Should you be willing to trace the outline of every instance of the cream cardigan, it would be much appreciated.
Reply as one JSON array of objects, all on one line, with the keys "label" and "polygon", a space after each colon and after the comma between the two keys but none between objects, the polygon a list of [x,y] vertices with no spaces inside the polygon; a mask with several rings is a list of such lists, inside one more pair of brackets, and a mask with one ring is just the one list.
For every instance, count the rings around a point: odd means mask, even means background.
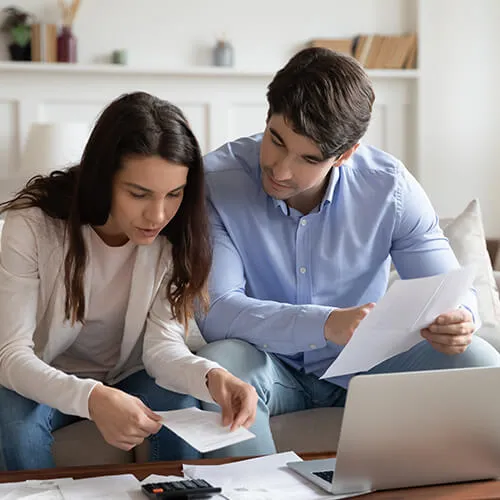
[{"label": "cream cardigan", "polygon": [[[64,261],[66,250],[63,222],[45,215],[38,207],[8,212],[2,232],[0,263],[0,384],[28,398],[55,408],[64,413],[89,418],[88,398],[97,381],[90,379],[82,379],[51,367],[50,363],[73,343],[82,327],[81,323],[72,324],[64,319],[65,288],[64,283]],[[178,322],[172,319],[170,306],[165,296],[164,280],[171,264],[171,244],[163,237],[159,237],[151,245],[139,247],[134,267],[119,360],[110,376],[114,383],[143,368],[155,379],[157,384],[173,391],[190,394],[199,399],[212,402],[205,380],[207,371],[220,365],[192,354],[185,342],[184,330]],[[92,263],[89,257],[84,282],[86,304],[89,304],[89,288],[92,278]],[[88,246],[90,236],[90,227],[82,226],[84,239]]]}]

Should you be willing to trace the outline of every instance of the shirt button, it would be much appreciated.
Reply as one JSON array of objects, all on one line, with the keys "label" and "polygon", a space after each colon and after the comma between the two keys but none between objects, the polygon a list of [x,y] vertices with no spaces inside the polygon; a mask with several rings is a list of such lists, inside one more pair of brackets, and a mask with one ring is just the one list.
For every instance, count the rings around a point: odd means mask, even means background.
[{"label": "shirt button", "polygon": [[301,218],[301,222],[300,222],[302,226],[306,226],[307,224],[307,220],[303,218],[302,220]]},{"label": "shirt button", "polygon": [[263,346],[264,348],[268,348],[268,344],[264,344]]},{"label": "shirt button", "polygon": [[306,272],[306,268],[304,267],[300,267],[300,268],[299,270],[301,274],[305,274]]},{"label": "shirt button", "polygon": [[318,347],[314,344],[310,344],[309,346],[311,349],[315,349]]}]

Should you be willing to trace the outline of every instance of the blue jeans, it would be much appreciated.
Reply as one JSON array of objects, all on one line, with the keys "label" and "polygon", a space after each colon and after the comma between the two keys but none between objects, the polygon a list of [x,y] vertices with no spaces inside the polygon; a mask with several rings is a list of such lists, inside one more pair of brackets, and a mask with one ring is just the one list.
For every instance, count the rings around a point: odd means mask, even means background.
[{"label": "blue jeans", "polygon": [[[55,466],[51,451],[53,440],[52,433],[58,429],[80,420],[81,418],[64,414],[46,405],[35,402],[0,386],[0,470],[14,470],[50,468]],[[143,370],[131,375],[113,386],[139,398],[154,411],[163,411],[199,406],[199,402],[191,396],[172,392],[162,388]],[[162,427],[158,433],[149,437],[150,445],[150,461],[200,458],[200,454],[193,448],[166,428]]]},{"label": "blue jeans", "polygon": [[[215,451],[204,456],[211,457],[248,456],[276,453],[276,451],[269,424],[269,417],[276,415],[319,407],[341,407],[345,406],[347,381],[345,377],[321,380],[316,375],[304,373],[289,366],[274,355],[260,351],[252,345],[240,340],[222,340],[205,345],[197,354],[219,363],[236,376],[253,385],[256,389],[259,397],[256,420],[250,430],[256,434],[256,438]],[[478,337],[474,337],[471,344],[464,353],[457,355],[446,355],[434,350],[427,341],[423,341],[408,351],[393,357],[370,370],[370,374],[458,368],[500,365],[500,355],[490,344]],[[203,402],[201,408],[214,411],[221,411],[218,406]]]}]

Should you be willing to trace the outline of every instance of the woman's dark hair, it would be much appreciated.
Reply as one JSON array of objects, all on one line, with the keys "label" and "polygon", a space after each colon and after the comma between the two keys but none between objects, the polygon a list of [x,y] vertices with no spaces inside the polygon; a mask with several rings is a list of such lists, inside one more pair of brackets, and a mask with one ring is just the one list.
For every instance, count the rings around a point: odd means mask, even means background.
[{"label": "woman's dark hair", "polygon": [[370,80],[361,66],[354,58],[323,48],[306,48],[295,54],[283,68],[279,70],[268,87],[267,98],[269,106],[268,119],[274,114],[281,114],[297,134],[306,136],[316,144],[325,158],[338,157],[358,142],[366,132],[371,118],[372,107],[375,97]]},{"label": "woman's dark hair", "polygon": [[195,304],[199,299],[206,308],[208,302],[207,282],[212,256],[205,199],[203,166],[200,147],[183,114],[175,105],[143,92],[136,92],[121,96],[106,107],[98,119],[84,150],[81,163],[66,170],[53,171],[49,176],[34,176],[13,199],[0,205],[0,211],[38,206],[48,216],[66,221],[68,249],[65,259],[65,285],[66,289],[65,316],[73,322],[83,322],[85,313],[84,278],[87,255],[81,227],[85,224],[99,226],[105,224],[110,214],[113,178],[122,166],[123,159],[129,155],[150,156],[159,156],[170,162],[189,167],[187,181],[182,202],[177,213],[160,234],[166,236],[172,244],[173,269],[166,290],[174,318],[186,325],[189,318],[193,317]]}]

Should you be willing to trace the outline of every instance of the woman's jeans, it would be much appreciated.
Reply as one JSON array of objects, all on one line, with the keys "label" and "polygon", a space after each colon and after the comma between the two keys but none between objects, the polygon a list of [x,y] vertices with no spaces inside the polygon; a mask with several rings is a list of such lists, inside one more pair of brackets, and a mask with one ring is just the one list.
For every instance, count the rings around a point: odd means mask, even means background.
[{"label": "woman's jeans", "polygon": [[[58,429],[78,421],[79,417],[67,415],[46,405],[35,402],[0,386],[0,470],[15,470],[49,468],[56,466],[51,451],[53,440],[52,433]],[[154,411],[164,411],[185,408],[193,406],[199,407],[199,402],[191,396],[172,392],[162,388],[143,370],[131,375],[118,383],[114,387],[139,398],[146,405]],[[149,437],[150,445],[150,461],[200,458],[200,454],[193,448],[166,428],[162,427],[158,433]],[[85,447],[85,441],[80,444]]]}]

